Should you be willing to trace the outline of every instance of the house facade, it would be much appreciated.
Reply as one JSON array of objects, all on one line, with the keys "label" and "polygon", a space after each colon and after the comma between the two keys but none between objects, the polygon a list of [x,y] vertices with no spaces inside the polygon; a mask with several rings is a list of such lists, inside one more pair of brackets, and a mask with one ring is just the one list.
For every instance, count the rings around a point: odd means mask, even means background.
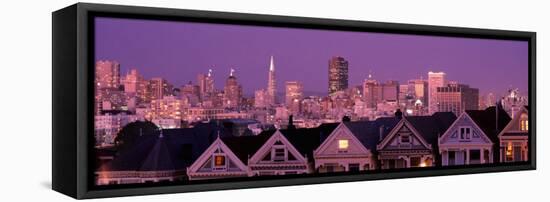
[{"label": "house facade", "polygon": [[175,181],[183,181],[187,180],[186,171],[187,167],[192,164],[195,160],[209,145],[209,136],[204,130],[197,128],[192,129],[164,129],[155,131],[153,134],[144,134],[137,137],[133,146],[117,151],[112,157],[113,159],[104,163],[95,170],[96,185],[117,184],[149,183]]},{"label": "house facade", "polygon": [[472,119],[468,114],[464,112],[457,119],[441,137],[439,137],[439,153],[441,156],[443,166],[478,164],[493,163],[493,142]]},{"label": "house facade", "polygon": [[315,170],[320,173],[335,172],[357,171],[370,170],[375,168],[375,159],[373,159],[373,153],[368,149],[365,146],[350,129],[346,126],[345,122],[341,122],[330,134],[317,149],[314,150],[313,154],[315,161]]},{"label": "house facade", "polygon": [[233,152],[222,140],[219,136],[187,170],[187,173],[189,180],[194,180],[217,179],[222,178],[247,177],[247,167]]},{"label": "house facade", "polygon": [[255,153],[248,161],[248,176],[280,175],[301,174],[311,173],[313,171],[308,163],[308,159],[301,154],[283,134],[278,129]]},{"label": "house facade", "polygon": [[512,119],[506,126],[498,135],[499,140],[500,152],[500,162],[515,162],[528,161],[529,155],[528,151],[529,124],[529,110],[528,106],[523,106],[515,115]]},{"label": "house facade", "polygon": [[456,116],[450,112],[437,112],[430,116],[404,116],[388,134],[383,137],[377,147],[379,163],[381,169],[395,169],[417,167],[428,167],[435,166],[440,160],[437,155],[438,147],[438,137],[446,131],[452,123],[456,120]]},{"label": "house facade", "polygon": [[185,167],[178,167],[173,161],[173,157],[169,151],[166,141],[166,138],[153,136],[146,138],[149,142],[142,141],[139,148],[137,147],[120,155],[117,159],[103,166],[96,171],[96,185],[126,184],[141,183],[150,183],[176,181],[185,180]]},{"label": "house facade", "polygon": [[421,167],[432,166],[434,157],[432,151],[432,147],[411,124],[407,119],[403,118],[400,121],[386,137],[378,144],[377,149],[379,154],[378,158],[380,162],[380,169],[392,169],[416,167]]}]

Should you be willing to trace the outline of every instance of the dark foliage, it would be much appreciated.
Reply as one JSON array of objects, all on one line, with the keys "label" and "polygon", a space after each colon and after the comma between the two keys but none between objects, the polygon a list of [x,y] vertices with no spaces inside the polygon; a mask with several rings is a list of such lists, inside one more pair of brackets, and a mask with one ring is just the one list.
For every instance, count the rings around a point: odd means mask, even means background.
[{"label": "dark foliage", "polygon": [[133,145],[139,136],[144,135],[159,135],[159,128],[153,123],[149,121],[137,121],[128,124],[124,127],[121,130],[117,135],[115,139],[115,144],[118,151],[121,151],[128,148]]}]

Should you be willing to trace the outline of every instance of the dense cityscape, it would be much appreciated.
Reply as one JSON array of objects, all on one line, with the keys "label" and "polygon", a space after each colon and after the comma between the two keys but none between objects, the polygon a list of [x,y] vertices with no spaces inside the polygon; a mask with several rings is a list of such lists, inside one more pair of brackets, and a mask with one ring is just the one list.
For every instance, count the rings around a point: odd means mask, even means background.
[{"label": "dense cityscape", "polygon": [[[192,127],[194,123],[222,119],[238,119],[249,120],[246,126],[256,134],[269,127],[286,128],[289,116],[293,115],[295,125],[300,128],[314,128],[321,124],[338,122],[345,116],[349,116],[352,121],[363,120],[374,120],[381,117],[393,116],[398,109],[408,115],[430,115],[436,112],[452,112],[457,116],[466,110],[486,109],[501,100],[504,108],[511,116],[527,103],[527,98],[520,95],[517,89],[510,89],[505,97],[497,98],[493,92],[480,97],[478,89],[455,81],[447,81],[445,72],[427,72],[427,79],[412,79],[403,85],[396,81],[377,81],[370,73],[361,85],[348,85],[348,62],[342,57],[332,57],[328,63],[328,91],[326,96],[304,96],[303,87],[300,81],[283,81],[285,92],[281,95],[277,90],[277,84],[274,58],[272,56],[266,66],[266,88],[256,90],[253,97],[245,97],[234,69],[230,70],[223,89],[215,89],[212,69],[198,75],[196,83],[190,82],[180,87],[176,87],[166,80],[160,77],[144,79],[135,68],[124,76],[120,77],[120,65],[115,61],[98,61],[96,65],[97,82],[96,107],[96,136],[98,145],[112,145],[117,132],[128,122],[149,120],[163,129]],[[121,120],[119,124],[112,120]]]},{"label": "dense cityscape", "polygon": [[[528,98],[512,87],[508,92],[498,92],[481,95],[476,87],[456,81],[449,81],[445,72],[427,72],[402,83],[398,81],[378,79],[372,74],[366,75],[362,84],[350,84],[348,79],[350,66],[345,57],[335,56],[327,59],[328,77],[327,90],[326,95],[306,95],[301,80],[279,81],[276,74],[289,74],[293,72],[277,72],[275,57],[266,58],[265,70],[258,70],[258,77],[265,76],[265,88],[256,89],[253,96],[245,96],[240,81],[238,70],[228,69],[226,81],[215,81],[212,75],[218,73],[206,68],[204,72],[196,75],[196,80],[178,87],[162,77],[144,78],[137,69],[132,69],[122,76],[118,61],[100,60],[96,61],[95,122],[95,135],[98,158],[97,184],[116,184],[240,177],[266,175],[298,174],[437,166],[522,161],[527,161],[527,126]],[[330,141],[336,141],[337,154],[344,155],[337,158],[321,151],[330,150]],[[458,138],[463,145],[458,147],[451,143],[447,145],[442,142],[447,132],[450,139]],[[405,154],[397,155],[391,146],[404,150]],[[122,153],[121,143],[134,148]],[[215,82],[224,82],[223,89],[215,89]],[[129,135],[138,136],[131,146],[128,139]],[[136,158],[138,154],[142,159],[130,163],[126,158]],[[466,125],[451,130],[455,125],[469,121]],[[277,85],[284,85],[284,92],[277,92]],[[184,157],[172,154],[177,149]],[[390,137],[395,135],[399,137],[398,143]],[[353,158],[345,156],[359,151]],[[147,123],[154,123],[153,129],[147,127]],[[123,128],[136,127],[140,130],[133,130]],[[359,141],[360,146],[350,141]],[[504,135],[508,129],[511,135]],[[266,156],[262,152],[273,153]],[[271,165],[261,164],[269,161]]]}]

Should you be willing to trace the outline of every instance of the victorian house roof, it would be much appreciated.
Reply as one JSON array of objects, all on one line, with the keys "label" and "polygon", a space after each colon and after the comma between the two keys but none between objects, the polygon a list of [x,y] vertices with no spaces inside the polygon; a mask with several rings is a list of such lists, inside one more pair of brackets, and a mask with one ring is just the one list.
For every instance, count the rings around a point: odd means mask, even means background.
[{"label": "victorian house roof", "polygon": [[511,119],[507,113],[500,106],[499,108],[492,106],[494,107],[489,107],[484,110],[466,110],[466,112],[480,129],[494,142],[498,142],[498,134],[504,129]]}]

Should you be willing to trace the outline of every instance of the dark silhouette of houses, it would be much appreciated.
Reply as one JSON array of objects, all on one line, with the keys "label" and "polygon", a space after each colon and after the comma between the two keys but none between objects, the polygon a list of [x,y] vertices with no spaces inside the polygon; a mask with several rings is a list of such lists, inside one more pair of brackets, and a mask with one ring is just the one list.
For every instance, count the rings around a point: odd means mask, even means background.
[{"label": "dark silhouette of houses", "polygon": [[511,119],[507,112],[501,107],[493,106],[494,107],[489,107],[484,110],[466,110],[466,112],[472,119],[481,130],[490,138],[493,143],[493,159],[497,162],[500,158],[500,141],[498,135],[506,126],[511,120]]}]

